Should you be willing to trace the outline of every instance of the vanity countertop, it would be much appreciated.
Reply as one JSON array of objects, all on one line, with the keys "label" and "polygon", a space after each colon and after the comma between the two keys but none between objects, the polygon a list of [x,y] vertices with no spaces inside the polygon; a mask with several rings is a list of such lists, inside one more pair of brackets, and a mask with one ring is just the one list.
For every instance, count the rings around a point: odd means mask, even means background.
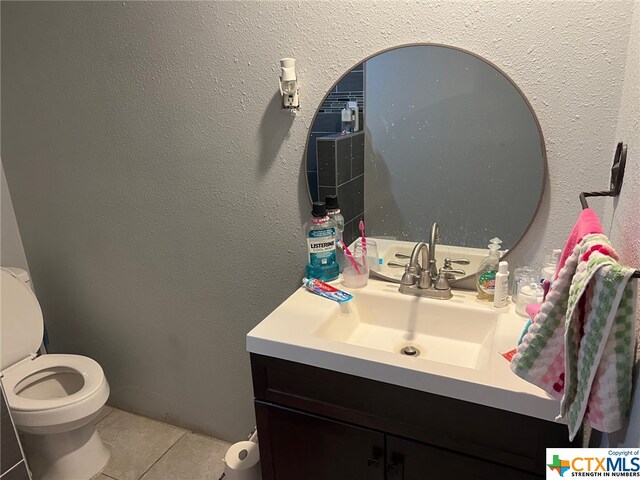
[{"label": "vanity countertop", "polygon": [[[554,421],[559,412],[559,402],[537,387],[526,382],[511,372],[508,361],[500,354],[514,348],[525,324],[525,319],[517,315],[512,304],[501,309],[494,308],[492,304],[478,300],[474,291],[453,290],[453,299],[445,300],[413,297],[400,294],[396,284],[371,279],[364,289],[350,289],[342,286],[339,280],[333,284],[355,295],[353,300],[345,304],[340,304],[313,294],[301,288],[295,292],[247,335],[247,350],[252,353],[278,358],[479,404],[550,421]],[[436,328],[448,330],[448,324],[463,337],[474,334],[476,318],[491,325],[489,333],[479,332],[486,338],[476,361],[467,364],[466,358],[456,358],[456,341],[426,348],[424,358],[406,356],[394,351],[370,347],[347,338],[354,328],[370,315],[380,315],[386,304],[393,304],[393,309],[384,314],[386,326],[393,329],[379,331],[400,332],[410,341],[412,325],[415,330],[439,317],[441,326]],[[428,359],[436,349],[446,350],[442,355],[454,360],[436,361]],[[414,312],[418,320],[407,319],[402,312]],[[437,344],[440,333],[431,331]],[[364,304],[374,298],[376,303]]]}]

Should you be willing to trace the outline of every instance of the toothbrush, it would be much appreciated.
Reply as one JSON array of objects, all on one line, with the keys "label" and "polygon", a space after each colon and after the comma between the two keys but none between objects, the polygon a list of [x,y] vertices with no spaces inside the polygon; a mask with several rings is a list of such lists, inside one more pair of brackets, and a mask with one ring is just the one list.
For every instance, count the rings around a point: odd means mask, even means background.
[{"label": "toothbrush", "polygon": [[361,239],[362,249],[365,256],[366,256],[367,252],[366,242],[365,231],[364,221],[361,219],[359,223],[359,227],[361,234]]},{"label": "toothbrush", "polygon": [[336,239],[336,244],[345,254],[356,271],[357,275],[361,273],[359,269],[358,263],[356,261],[351,252],[346,245],[342,240],[338,239],[337,241]]}]

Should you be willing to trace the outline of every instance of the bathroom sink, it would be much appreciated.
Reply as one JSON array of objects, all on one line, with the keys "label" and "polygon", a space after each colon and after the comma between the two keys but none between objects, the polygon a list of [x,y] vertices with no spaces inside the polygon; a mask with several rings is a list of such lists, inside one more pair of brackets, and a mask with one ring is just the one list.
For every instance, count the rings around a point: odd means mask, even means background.
[{"label": "bathroom sink", "polygon": [[[354,294],[354,300],[341,304],[315,295],[302,288],[297,290],[247,335],[247,350],[253,354],[272,357],[475,403],[553,421],[558,413],[559,403],[537,387],[526,382],[511,372],[508,361],[502,354],[515,348],[525,323],[516,313],[513,305],[498,309],[490,303],[479,301],[473,291],[454,290],[452,299],[443,300],[399,294],[397,284],[370,279],[366,287],[352,290],[344,287],[340,280],[331,283]],[[413,347],[412,355],[402,354],[404,347]]]},{"label": "bathroom sink", "polygon": [[325,321],[314,334],[319,337],[331,340],[442,363],[476,369],[484,368],[487,364],[498,317],[497,311],[492,311],[467,305],[461,297],[450,301],[434,300],[426,301],[420,298],[401,295],[386,295],[382,292],[360,291],[351,302],[345,304]]}]

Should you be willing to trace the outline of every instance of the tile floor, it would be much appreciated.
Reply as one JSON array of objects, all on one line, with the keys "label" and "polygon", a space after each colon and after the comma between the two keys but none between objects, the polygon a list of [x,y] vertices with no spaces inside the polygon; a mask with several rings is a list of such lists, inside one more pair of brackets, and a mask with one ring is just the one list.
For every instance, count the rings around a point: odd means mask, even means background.
[{"label": "tile floor", "polygon": [[93,479],[96,480],[218,480],[224,471],[223,458],[231,443],[193,433],[186,430],[110,407],[106,405],[97,420],[97,428],[103,441],[112,454],[104,471]]}]

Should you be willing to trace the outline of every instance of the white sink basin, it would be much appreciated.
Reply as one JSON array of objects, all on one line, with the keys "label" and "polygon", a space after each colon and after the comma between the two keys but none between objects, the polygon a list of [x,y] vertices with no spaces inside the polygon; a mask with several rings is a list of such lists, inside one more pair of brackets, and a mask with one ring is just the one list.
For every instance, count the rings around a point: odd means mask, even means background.
[{"label": "white sink basin", "polygon": [[[525,323],[514,311],[513,305],[500,309],[494,308],[492,304],[478,300],[474,291],[454,291],[451,300],[441,300],[404,295],[398,292],[398,285],[371,279],[365,288],[353,290],[344,288],[339,280],[333,284],[353,294],[355,298],[344,305],[312,294],[301,287],[247,335],[247,351],[367,378],[553,421],[559,412],[559,403],[540,389],[524,381],[511,372],[508,361],[500,354],[515,347]],[[399,352],[409,344],[421,352],[416,356],[407,356]]]},{"label": "white sink basin", "polygon": [[463,304],[460,300],[426,302],[417,297],[398,294],[393,296],[376,294],[365,290],[357,293],[355,299],[344,305],[327,319],[314,334],[319,337],[331,340],[399,354],[408,346],[414,347],[417,351],[412,357],[469,368],[478,369],[486,367],[489,357],[498,317],[498,312]]}]

